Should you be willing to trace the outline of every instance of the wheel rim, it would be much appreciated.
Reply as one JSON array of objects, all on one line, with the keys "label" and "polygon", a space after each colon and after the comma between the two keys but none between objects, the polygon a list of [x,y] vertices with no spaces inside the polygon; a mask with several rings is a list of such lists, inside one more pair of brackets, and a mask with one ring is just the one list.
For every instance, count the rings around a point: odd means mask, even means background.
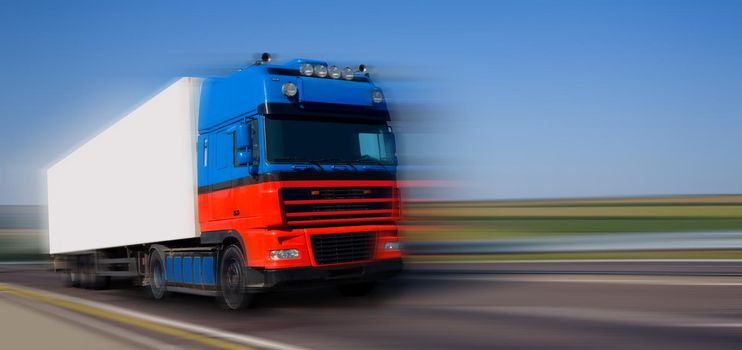
[{"label": "wheel rim", "polygon": [[153,283],[156,289],[159,290],[163,285],[163,280],[164,280],[162,264],[158,262],[155,263],[153,275]]},{"label": "wheel rim", "polygon": [[228,260],[225,267],[223,283],[223,292],[225,301],[232,307],[234,307],[238,305],[242,297],[242,282],[243,278],[242,273],[241,264],[239,260],[233,258]]},{"label": "wheel rim", "polygon": [[155,299],[161,299],[165,294],[165,286],[164,267],[162,261],[158,258],[153,258],[151,262],[151,266],[152,276],[150,284],[150,288],[152,295]]}]

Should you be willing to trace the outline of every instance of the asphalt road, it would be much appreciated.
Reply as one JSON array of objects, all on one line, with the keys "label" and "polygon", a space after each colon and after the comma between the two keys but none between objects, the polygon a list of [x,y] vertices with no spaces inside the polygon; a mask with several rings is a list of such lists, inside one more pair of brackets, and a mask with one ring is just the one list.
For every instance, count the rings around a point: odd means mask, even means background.
[{"label": "asphalt road", "polygon": [[[742,275],[742,263],[729,261],[705,262],[605,262],[440,264],[415,264],[404,274],[383,284],[372,296],[361,298],[343,298],[331,289],[264,295],[258,298],[251,309],[234,312],[219,309],[211,298],[177,294],[168,300],[156,301],[144,298],[139,288],[127,288],[97,291],[61,287],[55,275],[37,266],[0,266],[0,281],[78,297],[155,315],[313,349],[671,349],[742,349]],[[200,347],[180,341],[175,347]],[[172,344],[173,339],[161,337],[157,340]]]}]

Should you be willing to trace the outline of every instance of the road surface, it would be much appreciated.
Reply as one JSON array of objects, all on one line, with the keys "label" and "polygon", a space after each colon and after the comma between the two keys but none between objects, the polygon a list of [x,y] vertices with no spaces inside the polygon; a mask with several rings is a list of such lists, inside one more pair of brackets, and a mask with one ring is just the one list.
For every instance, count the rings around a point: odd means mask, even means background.
[{"label": "road surface", "polygon": [[410,242],[405,244],[404,249],[411,254],[487,254],[510,253],[540,253],[573,252],[637,251],[668,250],[727,249],[742,249],[742,231],[699,231],[699,232],[607,233],[586,233],[575,235],[568,235],[475,241],[476,240],[450,241]]},{"label": "road surface", "polygon": [[[0,283],[65,295],[181,322],[220,330],[228,334],[239,334],[310,349],[600,349],[742,349],[742,261],[669,261],[665,262],[563,262],[414,264],[401,276],[382,285],[373,296],[364,298],[343,298],[330,289],[267,295],[260,297],[251,309],[234,312],[219,309],[211,298],[177,294],[168,300],[156,301],[144,298],[138,288],[127,288],[97,291],[61,287],[56,276],[39,266],[8,265],[0,267]],[[176,348],[225,348],[217,344],[161,332],[156,329],[142,330],[135,324],[127,324],[109,318],[100,322],[141,337],[143,347],[149,338],[159,348],[170,345]],[[39,329],[40,336],[47,333]]]}]

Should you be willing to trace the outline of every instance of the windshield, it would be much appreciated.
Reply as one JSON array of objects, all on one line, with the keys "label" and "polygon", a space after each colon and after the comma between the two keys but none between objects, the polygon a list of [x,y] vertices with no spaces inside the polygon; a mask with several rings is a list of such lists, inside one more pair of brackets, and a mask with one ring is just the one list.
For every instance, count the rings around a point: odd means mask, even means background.
[{"label": "windshield", "polygon": [[268,161],[272,163],[298,163],[307,162],[330,163],[349,163],[390,165],[394,164],[394,152],[392,135],[388,126],[382,123],[373,124],[327,121],[313,121],[266,118],[266,141]]}]

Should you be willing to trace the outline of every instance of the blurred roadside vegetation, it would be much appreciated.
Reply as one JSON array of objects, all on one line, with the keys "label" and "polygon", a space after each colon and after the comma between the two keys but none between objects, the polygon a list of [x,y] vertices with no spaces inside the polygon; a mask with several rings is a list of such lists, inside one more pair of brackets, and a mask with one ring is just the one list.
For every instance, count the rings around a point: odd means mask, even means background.
[{"label": "blurred roadside vegetation", "polygon": [[[403,236],[406,241],[445,241],[510,239],[641,232],[726,231],[742,231],[742,195],[720,195],[716,196],[699,196],[526,200],[425,202],[409,202],[404,205]],[[45,259],[46,208],[42,206],[0,206],[0,261],[21,261]],[[657,259],[717,258],[721,259],[742,258],[742,252],[735,250],[717,250],[711,251],[615,252],[558,253],[546,254],[503,254],[484,256],[433,256],[411,258],[443,261],[472,260],[611,259],[617,258],[638,259],[652,258]]]},{"label": "blurred roadside vegetation", "polygon": [[733,249],[725,250],[686,250],[664,251],[617,251],[583,252],[545,253],[519,253],[497,254],[445,255],[418,255],[405,257],[408,262],[475,262],[506,261],[579,260],[600,260],[623,259],[641,260],[678,259],[696,259],[700,260],[707,259],[742,259],[742,250]]},{"label": "blurred roadside vegetation", "polygon": [[0,261],[18,261],[41,260],[46,259],[45,248],[46,219],[47,215],[46,207],[42,206],[32,206],[0,205]]},{"label": "blurred roadside vegetation", "polygon": [[613,198],[546,200],[463,201],[457,202],[407,202],[403,208],[405,230],[404,235],[407,240],[414,241],[479,240],[538,237],[567,235],[646,232],[721,231],[742,230],[742,195],[720,195],[716,196],[700,196]]}]

